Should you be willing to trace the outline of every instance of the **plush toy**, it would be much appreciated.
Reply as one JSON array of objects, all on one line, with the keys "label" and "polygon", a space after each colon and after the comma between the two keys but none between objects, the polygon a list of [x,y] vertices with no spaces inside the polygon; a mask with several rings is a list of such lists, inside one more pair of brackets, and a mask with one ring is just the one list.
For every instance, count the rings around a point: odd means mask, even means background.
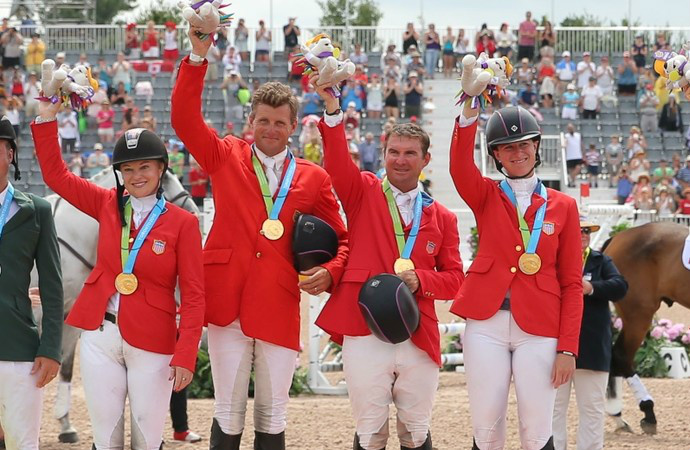
[{"label": "plush toy", "polygon": [[686,99],[690,100],[690,65],[688,65],[687,55],[690,51],[690,40],[682,46],[682,50],[678,53],[666,51],[656,51],[654,54],[654,68],[657,73],[666,79],[666,87],[670,92],[674,89],[679,89],[683,92]]},{"label": "plush toy", "polygon": [[222,5],[222,0],[202,0],[190,5],[180,4],[182,11],[182,16],[193,26],[199,28],[198,35],[202,40],[214,35],[218,28],[229,26],[232,20],[233,13],[226,14],[219,9],[230,5]]},{"label": "plush toy", "polygon": [[513,70],[511,63],[507,57],[495,58],[489,58],[485,53],[481,53],[478,58],[471,54],[464,57],[462,61],[463,71],[461,78],[461,89],[455,98],[459,98],[457,104],[461,104],[466,101],[471,100],[473,109],[480,105],[483,108],[487,102],[491,103],[491,98],[494,93],[500,97],[503,93],[503,89],[510,84],[510,80]]},{"label": "plush toy", "polygon": [[82,109],[86,107],[95,93],[98,89],[98,82],[92,77],[90,68],[82,65],[77,65],[72,69],[68,66],[63,64],[59,69],[55,69],[55,62],[51,59],[47,59],[42,62],[41,68],[42,70],[41,87],[44,94],[38,100],[56,103],[69,101],[73,109]]},{"label": "plush toy", "polygon": [[294,63],[305,65],[304,73],[309,74],[316,68],[318,71],[318,77],[316,81],[317,86],[329,85],[331,94],[336,97],[340,97],[340,93],[337,85],[354,74],[355,70],[355,64],[348,59],[342,61],[338,59],[340,55],[340,49],[334,47],[329,36],[325,34],[318,34],[301,46],[302,54],[302,58]]}]

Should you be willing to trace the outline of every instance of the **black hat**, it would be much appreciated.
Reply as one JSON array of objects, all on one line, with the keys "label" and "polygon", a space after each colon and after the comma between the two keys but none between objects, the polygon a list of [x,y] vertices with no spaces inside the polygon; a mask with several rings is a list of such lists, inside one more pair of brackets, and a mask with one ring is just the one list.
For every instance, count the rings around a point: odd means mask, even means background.
[{"label": "black hat", "polygon": [[0,139],[7,140],[13,150],[13,157],[12,164],[14,165],[15,169],[14,179],[17,180],[21,179],[20,172],[18,164],[18,160],[15,130],[7,116],[3,116],[0,120]]},{"label": "black hat", "polygon": [[403,342],[410,338],[419,325],[420,315],[415,297],[399,276],[388,274],[381,274],[367,280],[359,291],[359,306],[365,321],[373,334],[382,341],[395,344]]},{"label": "black hat", "polygon": [[164,143],[155,133],[143,128],[135,128],[126,131],[118,140],[115,145],[112,158],[112,163],[115,169],[119,169],[120,164],[133,161],[149,160],[158,159],[168,163],[168,154]]},{"label": "black hat", "polygon": [[331,260],[336,256],[338,247],[338,237],[334,229],[327,223],[321,219],[312,215],[305,214],[301,214],[296,221],[293,234],[293,251],[296,271],[302,272],[323,264]]},{"label": "black hat", "polygon": [[539,124],[531,113],[525,109],[519,106],[511,106],[500,109],[493,113],[487,122],[485,129],[485,134],[489,156],[493,158],[498,170],[502,171],[502,164],[496,160],[493,152],[496,146],[502,144],[507,144],[527,140],[537,140],[537,151],[535,168],[541,163],[538,151],[538,145],[541,140],[541,130]]},{"label": "black hat", "polygon": [[160,199],[163,192],[162,181],[168,166],[168,156],[167,151],[163,142],[155,133],[143,128],[135,128],[126,131],[117,141],[113,150],[112,163],[116,181],[118,200],[118,208],[121,219],[122,225],[125,226],[124,208],[124,187],[121,183],[117,173],[122,163],[146,160],[162,160],[164,163],[164,168],[159,183],[159,187],[156,196]]}]

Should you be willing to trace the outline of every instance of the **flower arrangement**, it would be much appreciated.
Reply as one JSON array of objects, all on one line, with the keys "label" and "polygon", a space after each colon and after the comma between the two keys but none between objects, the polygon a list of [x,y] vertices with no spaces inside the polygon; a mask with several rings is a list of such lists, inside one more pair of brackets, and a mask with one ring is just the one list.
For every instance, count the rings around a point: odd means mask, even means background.
[{"label": "flower arrangement", "polygon": [[[636,372],[643,377],[665,377],[668,372],[668,368],[667,363],[661,354],[661,349],[665,347],[683,347],[690,355],[690,329],[686,328],[685,324],[679,323],[674,324],[670,319],[655,319],[647,333],[643,342],[636,354],[634,360]],[[623,326],[621,318],[614,315],[612,317],[613,339],[614,343]]]}]

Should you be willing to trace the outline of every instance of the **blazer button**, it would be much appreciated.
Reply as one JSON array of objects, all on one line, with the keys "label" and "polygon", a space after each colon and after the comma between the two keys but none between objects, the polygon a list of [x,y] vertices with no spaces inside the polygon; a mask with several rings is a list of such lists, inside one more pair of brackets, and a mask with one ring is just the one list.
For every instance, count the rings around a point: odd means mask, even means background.
[{"label": "blazer button", "polygon": [[519,245],[518,244],[515,248],[516,251],[520,252],[522,249],[523,248]]},{"label": "blazer button", "polygon": [[511,267],[510,269],[511,273],[516,273],[517,270],[516,267]]},{"label": "blazer button", "polygon": [[261,256],[261,252],[257,252],[256,254],[256,258],[260,258]]}]

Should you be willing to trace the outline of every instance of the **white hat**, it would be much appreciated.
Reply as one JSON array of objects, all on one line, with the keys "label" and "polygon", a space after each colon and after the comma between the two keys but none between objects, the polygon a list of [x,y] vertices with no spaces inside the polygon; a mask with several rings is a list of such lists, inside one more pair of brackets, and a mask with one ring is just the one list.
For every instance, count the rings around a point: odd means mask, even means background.
[{"label": "white hat", "polygon": [[356,108],[356,103],[354,101],[350,101],[347,106],[348,108],[353,107],[351,108]]},{"label": "white hat", "polygon": [[565,56],[570,57],[571,55],[571,54],[568,50],[562,52],[562,57],[567,57]]},{"label": "white hat", "polygon": [[65,59],[66,57],[66,53],[64,52],[59,52],[56,54],[56,58],[60,58]]},{"label": "white hat", "polygon": [[573,83],[569,83],[567,86],[567,90],[575,90],[576,88],[575,84]]},{"label": "white hat", "polygon": [[103,150],[104,148],[102,144],[100,143],[96,143],[93,148],[94,148],[95,152],[97,150]]}]

